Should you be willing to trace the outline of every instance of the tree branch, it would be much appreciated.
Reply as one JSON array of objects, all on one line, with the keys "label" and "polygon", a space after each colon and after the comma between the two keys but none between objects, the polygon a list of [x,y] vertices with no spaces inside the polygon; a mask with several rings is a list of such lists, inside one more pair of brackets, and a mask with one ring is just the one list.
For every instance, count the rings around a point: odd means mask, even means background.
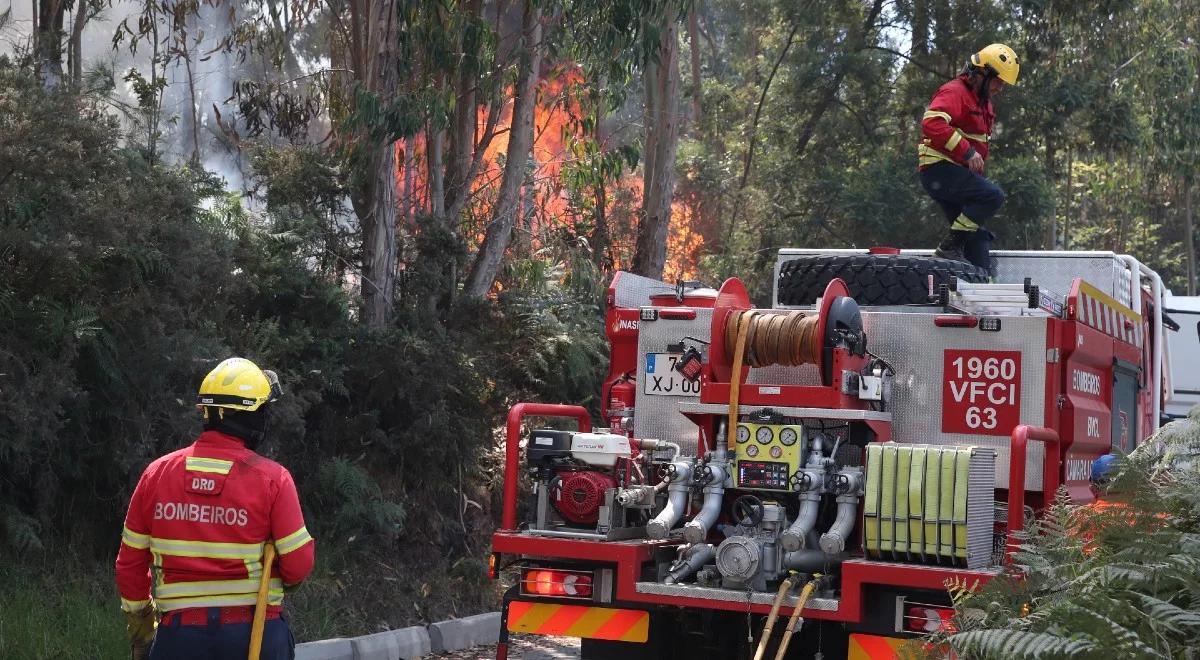
[{"label": "tree branch", "polygon": [[939,77],[945,76],[945,74],[917,61],[911,57],[905,54],[892,49],[876,45],[868,45],[867,49],[872,50],[876,50],[889,53],[897,56],[905,60],[924,71]]}]

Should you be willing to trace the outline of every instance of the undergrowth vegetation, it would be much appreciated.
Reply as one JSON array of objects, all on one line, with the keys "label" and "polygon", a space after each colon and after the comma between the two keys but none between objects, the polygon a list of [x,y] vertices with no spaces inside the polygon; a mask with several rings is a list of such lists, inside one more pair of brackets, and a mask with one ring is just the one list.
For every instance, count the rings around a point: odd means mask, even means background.
[{"label": "undergrowth vegetation", "polygon": [[1200,655],[1200,474],[1188,459],[1200,448],[1200,418],[1171,423],[1121,463],[1104,499],[1089,506],[1070,505],[1063,491],[1045,516],[1024,533],[1011,575],[972,591],[975,585],[957,584],[951,589],[957,609],[956,631],[941,636],[962,659],[1094,659],[1189,659]]},{"label": "undergrowth vegetation", "polygon": [[[511,403],[524,399],[580,402],[593,407],[607,352],[601,333],[602,286],[592,270],[559,265],[577,257],[568,241],[513,264],[501,279],[502,295],[478,304],[445,304],[438,272],[462,253],[455,241],[430,232],[421,238],[442,251],[401,278],[392,325],[373,332],[360,326],[349,289],[362,251],[355,233],[345,231],[345,175],[320,152],[299,147],[260,149],[253,158],[258,193],[250,200],[226,193],[224,183],[205,171],[150,163],[87,94],[43,92],[30,72],[0,59],[0,278],[0,465],[0,548],[13,570],[68,542],[77,560],[54,571],[74,573],[98,607],[120,619],[110,571],[128,498],[144,466],[155,457],[190,443],[201,428],[193,399],[202,376],[225,356],[241,355],[280,372],[286,395],[272,408],[271,437],[261,450],[292,470],[320,560],[311,583],[290,596],[299,638],[356,634],[493,607],[497,601],[483,562],[497,499],[497,429]],[[52,602],[33,603],[45,614]]]}]

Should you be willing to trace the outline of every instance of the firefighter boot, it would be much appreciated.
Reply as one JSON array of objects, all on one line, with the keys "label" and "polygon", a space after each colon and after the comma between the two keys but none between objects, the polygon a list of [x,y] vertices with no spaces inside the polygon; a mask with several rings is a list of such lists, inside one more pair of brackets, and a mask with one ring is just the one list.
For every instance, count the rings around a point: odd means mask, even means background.
[{"label": "firefighter boot", "polygon": [[951,229],[943,239],[936,249],[934,255],[940,258],[963,262],[968,262],[964,252],[964,248],[969,232],[955,230]]}]

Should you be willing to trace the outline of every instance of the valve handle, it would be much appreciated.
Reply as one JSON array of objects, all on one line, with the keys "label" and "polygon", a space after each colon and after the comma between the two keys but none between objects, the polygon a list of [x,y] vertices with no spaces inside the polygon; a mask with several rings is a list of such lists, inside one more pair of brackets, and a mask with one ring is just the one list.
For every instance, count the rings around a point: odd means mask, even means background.
[{"label": "valve handle", "polygon": [[734,501],[732,507],[732,517],[737,524],[744,527],[754,527],[761,523],[765,514],[765,508],[761,499],[756,496],[747,494],[741,496]]}]

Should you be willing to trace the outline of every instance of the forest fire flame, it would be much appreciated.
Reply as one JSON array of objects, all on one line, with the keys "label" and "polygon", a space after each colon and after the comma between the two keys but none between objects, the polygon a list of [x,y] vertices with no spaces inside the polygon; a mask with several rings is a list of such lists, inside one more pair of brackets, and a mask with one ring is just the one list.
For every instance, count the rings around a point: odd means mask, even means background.
[{"label": "forest fire flame", "polygon": [[[522,189],[516,235],[509,249],[522,248],[530,254],[566,237],[586,246],[586,237],[600,214],[572,199],[572,192],[564,178],[564,169],[578,162],[571,144],[585,137],[579,123],[583,114],[576,94],[584,79],[576,66],[558,66],[544,73],[538,85],[538,100],[534,112],[534,142],[531,156],[532,168]],[[494,137],[483,151],[478,168],[470,185],[471,197],[466,206],[463,234],[476,245],[482,242],[502,178],[512,119],[512,103],[506,105],[496,124]],[[637,219],[643,196],[643,182],[640,172],[625,170],[618,179],[605,183],[603,212],[610,240],[608,261],[614,269],[629,268],[633,257]],[[664,279],[670,281],[694,278],[704,243],[704,234],[696,229],[701,209],[678,198],[672,204]],[[396,143],[396,176],[402,221],[411,224],[415,215],[430,211],[425,139],[422,134]],[[484,132],[488,117],[487,107],[477,108],[476,139]]]}]

